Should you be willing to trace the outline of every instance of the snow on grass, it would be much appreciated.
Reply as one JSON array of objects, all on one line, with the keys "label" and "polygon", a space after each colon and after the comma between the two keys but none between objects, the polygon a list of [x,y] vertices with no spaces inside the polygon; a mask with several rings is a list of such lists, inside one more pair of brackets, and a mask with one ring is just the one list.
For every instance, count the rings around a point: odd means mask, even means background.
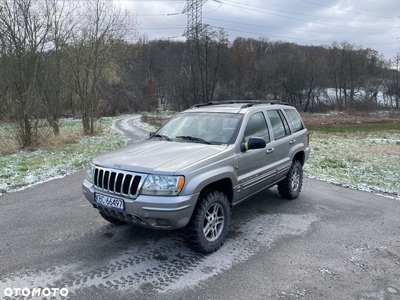
[{"label": "snow on grass", "polygon": [[[102,119],[103,133],[101,136],[89,137],[84,137],[76,144],[71,144],[65,145],[55,150],[40,150],[29,152],[28,151],[4,156],[0,156],[0,195],[53,179],[60,178],[73,173],[84,168],[92,158],[100,154],[125,145],[125,138],[120,134],[111,129],[113,119],[109,118]],[[72,120],[63,122],[61,131],[72,128],[77,121]]]},{"label": "snow on grass", "polygon": [[365,135],[357,133],[341,135],[312,132],[311,148],[312,150],[309,160],[304,168],[305,175],[309,177],[331,182],[336,184],[354,189],[381,194],[395,198],[400,200],[400,132],[390,132],[389,136],[379,137],[378,135],[383,133],[372,133],[372,135]]}]

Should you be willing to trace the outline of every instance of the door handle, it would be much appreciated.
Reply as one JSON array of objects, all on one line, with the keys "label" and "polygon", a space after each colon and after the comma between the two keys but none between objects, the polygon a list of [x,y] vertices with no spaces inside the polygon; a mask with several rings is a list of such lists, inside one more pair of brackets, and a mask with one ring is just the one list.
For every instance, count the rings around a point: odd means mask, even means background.
[{"label": "door handle", "polygon": [[274,152],[274,148],[271,148],[266,150],[266,154],[268,154]]},{"label": "door handle", "polygon": [[294,139],[292,140],[288,143],[292,144],[296,142],[296,140]]}]

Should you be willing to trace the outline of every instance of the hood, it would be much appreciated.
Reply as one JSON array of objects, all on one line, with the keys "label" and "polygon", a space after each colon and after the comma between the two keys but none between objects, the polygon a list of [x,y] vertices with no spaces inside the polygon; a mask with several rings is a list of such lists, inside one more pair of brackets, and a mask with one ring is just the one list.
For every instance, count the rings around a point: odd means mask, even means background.
[{"label": "hood", "polygon": [[98,166],[129,171],[147,173],[174,173],[199,161],[216,154],[226,149],[228,145],[212,145],[189,142],[182,142],[162,141],[154,139],[150,139],[126,146],[95,158],[93,161]]}]

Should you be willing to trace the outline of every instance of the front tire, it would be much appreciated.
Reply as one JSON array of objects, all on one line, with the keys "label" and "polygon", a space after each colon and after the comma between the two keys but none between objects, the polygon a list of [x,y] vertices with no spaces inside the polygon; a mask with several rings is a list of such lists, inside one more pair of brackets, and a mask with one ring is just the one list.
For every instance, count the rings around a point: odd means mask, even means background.
[{"label": "front tire", "polygon": [[211,253],[219,249],[223,244],[226,238],[229,228],[231,220],[231,207],[226,195],[219,191],[213,190],[201,195],[192,217],[188,225],[183,229],[184,239],[189,247],[198,252],[206,254]]},{"label": "front tire", "polygon": [[291,167],[288,172],[285,179],[278,184],[278,191],[281,197],[284,198],[292,200],[292,199],[296,199],[300,194],[302,186],[303,180],[303,172],[301,163],[297,160],[296,160],[292,163]]}]

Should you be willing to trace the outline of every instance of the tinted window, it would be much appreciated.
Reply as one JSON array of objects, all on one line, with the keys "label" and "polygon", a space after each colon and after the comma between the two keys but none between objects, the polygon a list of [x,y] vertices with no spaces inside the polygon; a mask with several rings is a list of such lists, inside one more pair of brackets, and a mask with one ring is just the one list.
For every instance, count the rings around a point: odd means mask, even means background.
[{"label": "tinted window", "polygon": [[297,111],[293,109],[286,109],[285,112],[288,117],[294,131],[295,132],[301,131],[304,127],[303,122],[302,124],[301,118]]},{"label": "tinted window", "polygon": [[282,113],[276,110],[269,110],[271,111],[267,111],[268,118],[269,118],[271,123],[273,132],[274,132],[274,136],[275,140],[277,140],[286,136],[290,134],[290,133],[286,119],[283,117]]},{"label": "tinted window", "polygon": [[285,135],[289,135],[291,132],[290,133],[290,128],[288,122],[286,118],[281,110],[278,110],[278,113],[284,125],[285,133]]},{"label": "tinted window", "polygon": [[250,137],[260,137],[264,139],[266,143],[270,142],[270,138],[268,129],[266,121],[264,116],[262,112],[258,112],[258,113],[253,114],[250,118],[246,126],[245,132],[244,134],[245,142],[247,142]]}]

